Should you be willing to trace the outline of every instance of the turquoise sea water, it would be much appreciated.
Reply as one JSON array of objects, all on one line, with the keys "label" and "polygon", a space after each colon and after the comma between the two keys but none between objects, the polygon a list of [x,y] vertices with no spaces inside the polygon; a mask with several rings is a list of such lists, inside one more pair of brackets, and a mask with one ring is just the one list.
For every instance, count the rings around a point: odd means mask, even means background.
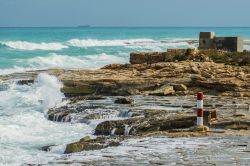
[{"label": "turquoise sea water", "polygon": [[[48,68],[55,67],[93,69],[98,68],[110,63],[127,63],[129,58],[129,53],[135,51],[163,51],[169,48],[175,48],[198,47],[197,39],[200,31],[215,31],[218,35],[225,36],[229,35],[232,36],[242,35],[246,40],[250,40],[250,28],[165,28],[97,28],[91,27],[89,28],[0,28],[0,74],[11,73],[9,72],[20,71],[31,69]],[[247,45],[245,49],[249,49]]]},{"label": "turquoise sea water", "polygon": [[[214,31],[219,35],[239,35],[244,36],[246,41],[250,39],[250,28],[0,28],[0,74],[4,74],[23,71],[33,69],[42,69],[56,67],[71,69],[95,69],[111,63],[127,63],[129,60],[129,53],[133,51],[163,51],[169,48],[176,48],[197,47],[198,36],[200,31]],[[47,114],[48,109],[62,103],[64,96],[60,91],[62,83],[58,81],[56,77],[45,74],[40,74],[37,78],[34,84],[30,86],[17,84],[15,80],[4,82],[0,80],[0,165],[9,166],[18,166],[24,164],[46,164],[50,161],[66,157],[63,154],[66,144],[76,141],[87,135],[92,135],[96,121],[89,124],[81,123],[58,123],[47,120]],[[55,145],[50,152],[44,152],[38,149],[47,145]],[[72,157],[82,159],[82,156],[72,155]],[[100,152],[96,151],[92,155],[95,156]],[[246,43],[245,48],[249,48]],[[117,153],[117,150],[111,153]]]}]

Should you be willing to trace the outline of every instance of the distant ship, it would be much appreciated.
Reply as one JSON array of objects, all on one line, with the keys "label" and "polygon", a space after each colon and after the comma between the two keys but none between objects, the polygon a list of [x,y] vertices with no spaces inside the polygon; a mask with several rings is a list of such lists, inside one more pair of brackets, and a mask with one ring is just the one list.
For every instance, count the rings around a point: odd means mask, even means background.
[{"label": "distant ship", "polygon": [[88,28],[92,26],[89,25],[81,25],[77,26],[77,28]]}]

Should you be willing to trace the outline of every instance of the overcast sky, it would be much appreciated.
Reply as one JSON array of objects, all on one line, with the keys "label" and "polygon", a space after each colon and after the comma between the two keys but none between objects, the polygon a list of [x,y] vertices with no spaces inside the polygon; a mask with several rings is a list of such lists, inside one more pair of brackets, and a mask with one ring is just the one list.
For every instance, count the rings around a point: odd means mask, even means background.
[{"label": "overcast sky", "polygon": [[75,26],[80,25],[103,26],[246,26],[250,27],[250,0],[0,0],[0,26]]}]

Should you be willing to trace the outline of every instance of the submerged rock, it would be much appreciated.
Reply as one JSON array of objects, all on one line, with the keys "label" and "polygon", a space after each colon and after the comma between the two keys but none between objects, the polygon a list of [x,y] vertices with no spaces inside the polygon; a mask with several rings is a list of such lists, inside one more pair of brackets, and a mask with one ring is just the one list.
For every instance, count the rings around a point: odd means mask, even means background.
[{"label": "submerged rock", "polygon": [[34,80],[33,79],[29,79],[27,80],[19,80],[18,79],[17,84],[22,85],[29,85],[34,83]]},{"label": "submerged rock", "polygon": [[52,145],[47,145],[40,148],[39,149],[39,150],[47,152],[51,150],[51,147],[56,146],[54,144]]}]

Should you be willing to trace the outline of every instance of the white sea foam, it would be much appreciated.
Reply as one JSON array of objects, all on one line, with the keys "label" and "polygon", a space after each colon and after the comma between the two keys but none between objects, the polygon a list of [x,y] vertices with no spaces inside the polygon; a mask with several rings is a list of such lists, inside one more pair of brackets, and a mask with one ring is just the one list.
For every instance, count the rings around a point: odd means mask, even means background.
[{"label": "white sea foam", "polygon": [[[84,134],[91,134],[92,129],[90,126],[83,124],[73,124],[67,123],[59,124],[47,120],[45,116],[47,109],[54,106],[61,101],[63,96],[59,89],[63,86],[56,78],[47,74],[40,74],[32,86],[20,85],[12,83],[8,89],[4,91],[0,91],[0,158],[0,164],[12,166],[15,165],[21,165],[25,163],[33,163],[35,164],[46,163],[56,157],[60,157],[64,150],[65,144],[79,140]],[[60,145],[53,148],[51,152],[46,153],[39,150],[40,147],[53,144]]]},{"label": "white sea foam", "polygon": [[86,62],[82,59],[76,56],[60,55],[54,53],[47,56],[38,56],[27,60],[23,60],[20,62],[27,62],[31,67],[46,68],[56,67],[67,68],[80,68],[85,66],[86,64]]},{"label": "white sea foam", "polygon": [[109,55],[104,53],[95,55],[77,56],[59,55],[54,53],[47,56],[40,56],[29,59],[21,59],[17,61],[17,65],[12,68],[2,69],[0,69],[0,75],[5,75],[13,73],[44,69],[45,70],[49,68],[55,68],[74,69],[97,69],[106,65],[114,63],[119,64],[128,63],[129,58],[129,54],[125,53],[119,53],[117,56],[113,55]]},{"label": "white sea foam", "polygon": [[60,90],[63,86],[63,85],[55,76],[51,76],[47,74],[43,74],[43,72],[41,75],[40,73],[35,81],[35,84],[32,86],[35,86],[36,91],[35,92],[36,95],[35,95],[39,100],[40,102],[41,100],[44,107],[44,108],[48,108],[55,107],[58,103],[62,102],[62,99],[64,96],[62,92]]},{"label": "white sea foam", "polygon": [[101,46],[103,47],[120,46],[132,49],[144,51],[150,50],[148,51],[163,51],[167,49],[168,48],[196,48],[197,46],[197,41],[189,39],[171,39],[163,40],[143,39],[131,39],[117,40],[119,39],[111,40],[104,40],[88,39],[84,40],[76,39],[72,39],[67,42],[69,46],[80,47],[96,47]]},{"label": "white sea foam", "polygon": [[151,39],[134,39],[114,40],[102,40],[88,39],[84,40],[76,39],[72,39],[68,41],[69,45],[77,47],[89,47],[106,46],[123,46],[132,45],[138,43],[149,43],[155,41]]},{"label": "white sea foam", "polygon": [[44,42],[40,43],[36,43],[24,41],[9,41],[5,42],[0,42],[2,44],[11,48],[21,50],[61,50],[67,48],[69,47],[65,45],[64,45],[61,43],[46,43]]},{"label": "white sea foam", "polygon": [[[140,49],[156,51],[161,51],[167,48],[193,47],[196,47],[197,43],[198,42],[192,39],[176,39],[156,40],[144,38],[139,38],[137,39],[118,39],[108,40],[86,39],[72,39],[64,43],[48,43],[44,42],[38,43],[23,41],[12,41],[0,42],[1,44],[9,47],[14,49],[23,50],[54,50],[54,51],[63,49],[68,48],[71,46],[76,47],[81,47],[85,48],[90,47],[107,47],[120,46],[135,49]],[[191,42],[193,44],[190,44],[190,40]]]},{"label": "white sea foam", "polygon": [[125,47],[138,50],[147,51],[166,51],[166,49],[171,48],[195,48],[197,47],[193,44],[189,44],[188,42],[182,41],[157,41],[159,42],[145,43],[138,43],[134,45],[128,45]]},{"label": "white sea foam", "polygon": [[102,54],[95,55],[81,56],[77,56],[59,55],[54,53],[44,57],[37,57],[26,60],[22,60],[21,63],[27,63],[31,66],[29,67],[42,68],[48,68],[57,67],[69,69],[96,69],[108,64],[115,63],[126,63],[128,58],[126,55],[119,56],[109,55],[104,53]]},{"label": "white sea foam", "polygon": [[244,45],[244,49],[250,51],[250,45]]},{"label": "white sea foam", "polygon": [[1,69],[0,70],[0,75],[5,75],[13,73],[22,72],[34,70],[38,70],[38,68],[30,68],[24,67],[14,66],[13,68]]}]

